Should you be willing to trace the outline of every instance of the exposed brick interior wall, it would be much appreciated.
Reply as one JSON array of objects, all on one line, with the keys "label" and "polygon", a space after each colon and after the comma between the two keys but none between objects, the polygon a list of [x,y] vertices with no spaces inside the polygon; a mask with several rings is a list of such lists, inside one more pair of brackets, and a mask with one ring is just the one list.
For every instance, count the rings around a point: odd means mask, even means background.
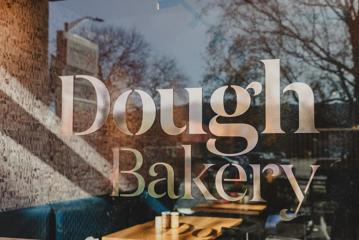
[{"label": "exposed brick interior wall", "polygon": [[90,194],[97,195],[107,193],[111,191],[108,177],[111,169],[96,152],[92,151],[80,138],[63,139],[57,133],[58,120],[47,108],[50,95],[49,87],[48,52],[48,0],[2,0],[0,6],[0,109],[1,113],[0,128],[0,209],[4,210],[44,204],[50,202],[84,197]]},{"label": "exposed brick interior wall", "polygon": [[47,75],[47,61],[48,29],[48,1],[44,0],[31,0],[27,1],[15,0],[2,0],[0,6],[0,41],[1,45],[0,58],[0,65],[19,80],[23,86],[27,88],[46,103],[46,94],[48,86],[46,79]]}]

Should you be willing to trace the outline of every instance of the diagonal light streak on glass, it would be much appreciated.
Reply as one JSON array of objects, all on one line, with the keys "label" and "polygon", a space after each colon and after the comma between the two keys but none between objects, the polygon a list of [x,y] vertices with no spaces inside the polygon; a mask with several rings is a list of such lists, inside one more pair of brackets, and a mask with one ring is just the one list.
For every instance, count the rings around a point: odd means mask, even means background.
[{"label": "diagonal light streak on glass", "polygon": [[[33,154],[20,144],[19,144],[10,137],[1,132],[0,133],[0,146],[9,146],[9,148],[4,148],[0,149],[0,154],[7,156],[15,155],[20,157],[14,157],[9,161],[4,162],[0,167],[5,171],[9,170],[11,171],[15,169],[21,172],[22,178],[11,179],[15,176],[9,176],[10,180],[6,185],[6,191],[12,191],[20,195],[17,201],[0,201],[0,205],[2,209],[13,209],[18,207],[31,206],[32,204],[32,199],[36,199],[36,204],[52,202],[63,200],[67,200],[82,197],[86,197],[90,195],[88,193],[58,172],[52,167],[46,164],[38,157]],[[35,180],[33,177],[34,172],[40,173]],[[42,184],[32,184],[36,181]],[[44,193],[44,189],[46,189],[46,194]],[[27,180],[32,179],[32,182]]]},{"label": "diagonal light streak on glass", "polygon": [[34,95],[21,85],[19,81],[5,70],[4,68],[0,67],[0,90],[10,97],[15,102],[33,117],[37,120],[46,128],[55,135],[84,160],[87,164],[95,169],[105,177],[105,178],[110,180],[111,166],[107,160],[105,159],[83,139],[81,137],[77,136],[66,137],[61,134],[61,120],[56,114],[50,111],[48,107],[35,97]]}]

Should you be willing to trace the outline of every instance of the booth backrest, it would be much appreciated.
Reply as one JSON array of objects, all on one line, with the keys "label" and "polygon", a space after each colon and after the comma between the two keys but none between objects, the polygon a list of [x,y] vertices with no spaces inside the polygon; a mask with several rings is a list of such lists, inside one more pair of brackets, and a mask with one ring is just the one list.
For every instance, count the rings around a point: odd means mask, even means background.
[{"label": "booth backrest", "polygon": [[0,237],[23,238],[30,239],[53,240],[84,240],[86,237],[91,236],[98,238],[109,233],[117,231],[128,226],[129,203],[118,198],[104,197],[93,197],[89,198],[63,202],[36,207],[20,209],[11,211],[0,212]]},{"label": "booth backrest", "polygon": [[116,197],[114,198],[106,196],[88,198],[62,202],[35,207],[27,208],[4,212],[0,212],[0,237],[24,238],[29,239],[54,240],[83,240],[87,237],[91,236],[97,238],[133,225],[153,219],[156,214],[171,209],[162,201],[152,198],[147,193],[141,196],[133,198],[122,198]]},{"label": "booth backrest", "polygon": [[51,205],[55,215],[55,230],[56,240],[82,240],[89,236],[92,236],[98,238],[109,233],[117,231],[128,226],[128,207],[126,203],[118,199],[94,197],[93,198],[83,199],[55,204]]}]

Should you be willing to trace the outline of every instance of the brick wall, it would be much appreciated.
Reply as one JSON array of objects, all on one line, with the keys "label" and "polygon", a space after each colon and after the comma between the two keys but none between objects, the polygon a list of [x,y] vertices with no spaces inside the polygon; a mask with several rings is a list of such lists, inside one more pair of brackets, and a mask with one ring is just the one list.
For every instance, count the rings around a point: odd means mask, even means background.
[{"label": "brick wall", "polygon": [[49,99],[51,94],[49,90],[48,49],[48,0],[2,0],[0,6],[0,110],[1,114],[0,127],[0,209],[2,210],[32,206],[51,202],[107,193],[111,191],[109,177],[111,169],[106,160],[84,141],[78,138],[63,138],[59,133],[58,128],[60,124],[59,119],[48,108]]}]

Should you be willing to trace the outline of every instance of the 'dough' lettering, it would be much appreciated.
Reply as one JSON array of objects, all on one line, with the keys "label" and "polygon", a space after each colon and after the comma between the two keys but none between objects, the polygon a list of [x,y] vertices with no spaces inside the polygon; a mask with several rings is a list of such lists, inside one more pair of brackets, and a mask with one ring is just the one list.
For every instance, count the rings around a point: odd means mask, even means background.
[{"label": "'dough' lettering", "polygon": [[[110,111],[110,95],[106,87],[103,82],[93,77],[85,75],[78,75],[74,76],[64,76],[60,77],[62,81],[62,132],[66,135],[86,135],[95,132],[103,126],[107,118]],[[225,153],[217,149],[216,144],[217,138],[210,138],[207,142],[207,149],[214,154],[225,156],[231,156],[242,155],[247,153],[254,149],[258,141],[258,132],[252,125],[245,123],[221,123],[217,121],[219,117],[224,118],[232,118],[237,117],[247,112],[250,107],[252,97],[248,91],[250,89],[254,90],[253,98],[262,93],[262,84],[258,82],[252,82],[245,88],[235,85],[231,85],[231,88],[235,91],[237,102],[234,113],[228,113],[225,109],[224,104],[224,94],[228,90],[229,86],[223,86],[215,90],[210,99],[210,104],[212,109],[216,115],[209,121],[209,129],[212,135],[218,137],[240,137],[246,139],[246,148],[235,153]],[[128,90],[123,93],[115,100],[114,104],[113,115],[119,130],[128,135],[140,135],[148,131],[152,126],[156,117],[156,107],[154,101],[150,95],[144,91],[140,90]],[[185,88],[188,93],[189,107],[189,121],[185,126],[179,127],[174,124],[173,115],[173,89],[158,89],[160,97],[160,119],[162,129],[169,135],[177,135],[182,133],[188,128],[190,134],[206,134],[202,126],[202,88]],[[280,87],[280,59],[261,60],[264,65],[265,71],[265,128],[263,134],[275,133],[278,134],[284,133],[281,127],[280,100],[281,96]],[[74,83],[75,79],[84,79],[90,82],[96,91],[97,103],[97,112],[93,123],[87,130],[77,133],[73,133],[73,117]],[[314,120],[314,95],[312,90],[306,83],[296,82],[288,85],[284,88],[283,93],[293,91],[297,94],[299,102],[299,126],[295,133],[318,133],[315,127]],[[126,104],[130,95],[137,92],[142,102],[143,115],[140,129],[135,133],[131,133],[127,127],[126,118]]]}]

